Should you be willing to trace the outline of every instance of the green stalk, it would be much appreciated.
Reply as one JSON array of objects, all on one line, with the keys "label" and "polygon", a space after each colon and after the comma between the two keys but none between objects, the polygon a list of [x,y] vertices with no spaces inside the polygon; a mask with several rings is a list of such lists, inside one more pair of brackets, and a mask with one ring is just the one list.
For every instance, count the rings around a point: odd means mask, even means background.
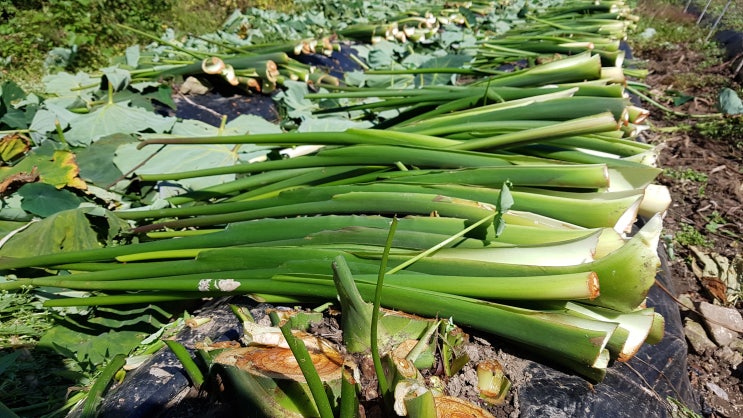
[{"label": "green stalk", "polygon": [[326,132],[290,132],[278,134],[258,134],[227,136],[168,138],[151,139],[140,142],[138,146],[139,149],[151,144],[257,144],[281,146],[293,146],[298,144],[319,145],[354,145],[359,144],[382,145],[393,145],[434,147],[443,147],[451,145],[457,142],[441,138],[402,132],[379,131],[370,129],[356,129],[350,128],[342,132],[334,132],[331,136]]},{"label": "green stalk", "polygon": [[[571,319],[564,315],[534,311],[480,300],[441,293],[398,286],[388,285],[383,287],[382,299],[387,307],[430,317],[451,317],[458,323],[510,339],[531,346],[536,346],[557,356],[564,356],[585,365],[592,365],[600,361],[600,356],[610,335],[606,330],[587,329],[566,323]],[[360,282],[356,285],[366,300],[373,298],[376,285]],[[298,283],[306,283],[300,279],[296,279]],[[596,327],[602,326],[596,321]]]},{"label": "green stalk", "polygon": [[340,399],[339,418],[357,418],[359,410],[358,385],[353,376],[353,372],[346,366],[344,366],[342,377],[341,395]]},{"label": "green stalk", "polygon": [[[289,322],[280,327],[282,334],[286,340],[300,368],[309,388],[321,418],[333,418],[334,416],[323,382],[317,372],[307,349],[303,341],[292,334]],[[275,311],[270,313],[272,321],[279,322],[278,314]]]},{"label": "green stalk", "polygon": [[[485,216],[491,209],[477,202],[459,198],[454,198],[438,194],[413,193],[401,195],[395,192],[373,192],[359,191],[333,195],[329,200],[282,205],[280,201],[275,202],[271,199],[238,203],[259,203],[262,207],[240,211],[236,209],[223,214],[225,208],[218,205],[211,205],[209,209],[217,214],[147,225],[135,229],[136,233],[165,228],[176,228],[209,226],[269,217],[279,217],[309,215],[338,214],[372,213],[394,215],[419,215],[437,213],[441,216],[465,218],[474,221]],[[272,203],[277,203],[280,205],[267,207]]]},{"label": "green stalk", "polygon": [[[658,264],[657,247],[662,224],[660,216],[656,215],[622,247],[599,259],[588,263],[570,266],[534,266],[498,263],[449,258],[426,258],[417,260],[414,264],[408,266],[405,270],[430,274],[478,276],[518,276],[573,273],[583,271],[593,271],[598,275],[599,281],[600,296],[590,302],[591,305],[600,306],[623,312],[633,312],[644,300],[650,288],[654,283]],[[407,263],[410,257],[393,255],[390,260],[397,264]],[[632,266],[630,271],[627,266]]]},{"label": "green stalk", "polygon": [[608,131],[617,130],[619,126],[611,113],[603,113],[597,115],[570,120],[550,126],[540,127],[486,138],[472,139],[451,147],[451,148],[464,150],[487,149],[508,146],[529,142],[542,141],[567,136],[598,133]]},{"label": "green stalk", "polygon": [[559,60],[553,61],[549,63],[503,75],[491,77],[475,83],[475,85],[488,84],[492,86],[509,86],[513,87],[526,86],[536,86],[586,80],[596,79],[600,77],[601,71],[601,62],[599,56],[591,56],[590,53],[582,53]]},{"label": "green stalk", "polygon": [[386,380],[380,357],[378,332],[380,309],[384,277],[387,269],[387,262],[394,235],[397,228],[397,218],[393,217],[390,227],[386,244],[381,260],[375,287],[375,293],[372,311],[371,322],[371,332],[370,337],[372,357],[379,384],[380,392],[383,397],[388,396],[390,388]]},{"label": "green stalk", "polygon": [[0,402],[0,414],[5,417],[10,418],[20,418],[14,411],[9,408],[2,402]]},{"label": "green stalk", "polygon": [[[578,88],[572,88],[565,90],[546,93],[515,100],[487,105],[439,116],[426,120],[402,123],[392,127],[394,131],[417,133],[425,129],[436,128],[443,126],[449,126],[453,124],[466,124],[499,120],[508,120],[529,119],[548,120],[549,118],[538,117],[530,112],[528,117],[524,117],[526,108],[539,103],[550,102],[559,98],[572,98]],[[509,117],[498,117],[506,113]],[[522,117],[513,117],[520,114]]]},{"label": "green stalk", "polygon": [[98,407],[109,384],[113,379],[116,372],[124,366],[126,362],[126,357],[122,354],[118,354],[112,358],[96,379],[91,388],[85,401],[81,415],[81,417],[88,418],[92,418],[97,416],[96,410]]},{"label": "green stalk", "polygon": [[[596,115],[597,111],[610,111],[616,120],[624,120],[628,100],[620,98],[583,96],[555,97],[551,95],[544,95],[546,100],[535,101],[531,103],[525,103],[517,107],[507,107],[493,108],[499,105],[489,105],[471,110],[457,112],[408,125],[393,128],[405,132],[415,132],[457,124],[470,124],[479,122],[521,120],[564,121]],[[537,95],[534,99],[541,98]],[[572,92],[571,89],[564,92]]]},{"label": "green stalk", "polygon": [[293,418],[302,418],[306,416],[303,412],[312,413],[312,408],[302,401],[311,403],[311,399],[299,399],[300,396],[293,397],[288,395],[279,387],[274,379],[254,375],[231,365],[226,365],[215,363],[212,367],[213,371],[225,381],[225,386],[232,398],[237,400],[240,404],[248,407],[252,406],[265,416]]},{"label": "green stalk", "polygon": [[[491,300],[495,299],[504,300],[571,300],[592,299],[598,296],[599,290],[598,276],[592,271],[551,275],[500,277],[453,276],[407,273],[400,273],[388,276],[386,282],[392,285],[433,291],[450,294]],[[375,283],[373,275],[363,274],[358,274],[353,277],[360,282]]]},{"label": "green stalk", "polygon": [[204,377],[200,369],[184,346],[175,340],[164,340],[169,349],[173,352],[182,365],[193,385],[198,390],[204,382]]},{"label": "green stalk", "polygon": [[140,178],[147,181],[176,180],[187,178],[229,174],[237,174],[260,173],[267,171],[303,168],[314,168],[344,165],[393,165],[397,160],[407,165],[412,165],[420,167],[453,168],[485,166],[501,166],[511,164],[502,158],[487,154],[474,152],[382,145],[357,145],[345,147],[321,150],[317,155],[305,156],[281,160],[243,164],[230,167],[222,167],[176,173],[152,174],[141,174]]},{"label": "green stalk", "polygon": [[220,197],[233,192],[264,186],[268,184],[273,184],[280,181],[293,178],[302,174],[316,171],[318,169],[311,166],[307,168],[301,168],[271,171],[245,177],[232,181],[208,187],[170,198],[167,200],[173,205],[180,205],[198,200],[206,200],[216,197]]},{"label": "green stalk", "polygon": [[393,172],[379,176],[383,181],[426,184],[434,184],[453,183],[463,185],[498,187],[506,180],[518,186],[569,187],[576,188],[597,189],[609,187],[609,178],[605,165],[580,165],[570,166],[554,164],[554,165],[540,165],[474,168],[444,171],[436,170],[419,170],[403,172]]}]

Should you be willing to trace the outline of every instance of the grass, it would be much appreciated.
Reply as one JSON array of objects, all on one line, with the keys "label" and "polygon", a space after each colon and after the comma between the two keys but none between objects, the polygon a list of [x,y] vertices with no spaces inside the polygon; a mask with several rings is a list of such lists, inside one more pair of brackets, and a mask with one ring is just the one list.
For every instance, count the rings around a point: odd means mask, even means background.
[{"label": "grass", "polygon": [[706,174],[690,168],[684,170],[680,170],[671,168],[665,168],[663,174],[668,177],[676,180],[697,182],[702,183],[706,183],[708,180],[708,175]]},{"label": "grass", "polygon": [[0,0],[0,81],[6,79],[14,81],[27,91],[40,92],[43,76],[48,73],[63,70],[70,72],[94,70],[108,65],[110,57],[120,55],[126,47],[136,43],[145,44],[151,42],[118,28],[115,23],[122,23],[149,33],[158,34],[169,28],[178,36],[191,33],[201,34],[214,32],[234,10],[253,6],[286,11],[293,7],[293,2],[286,0],[267,1],[229,0],[208,1],[202,0]]},{"label": "grass", "polygon": [[3,291],[0,295],[0,348],[9,347],[22,347],[33,344],[42,334],[52,326],[52,319],[48,310],[41,307],[41,302],[29,292],[9,293]]},{"label": "grass", "polygon": [[49,350],[35,349],[36,341],[55,324],[49,309],[41,309],[41,303],[37,297],[28,292],[10,293],[3,291],[0,295],[0,392],[3,402],[23,416],[39,416],[60,407],[68,394],[68,388],[80,381],[80,376],[68,368],[63,357]]},{"label": "grass", "polygon": [[712,248],[714,244],[708,239],[698,230],[693,225],[685,224],[686,223],[680,225],[680,230],[675,233],[674,240],[680,245],[688,247],[693,246]]},{"label": "grass", "polygon": [[[669,58],[679,56],[678,60],[683,60],[685,54],[692,54],[703,58],[700,63],[692,67],[669,74],[664,77],[664,84],[673,86],[673,90],[680,92],[699,89],[708,86],[724,86],[729,84],[729,80],[714,68],[723,64],[724,52],[714,40],[706,40],[709,29],[696,23],[696,18],[683,12],[684,3],[679,6],[677,2],[665,0],[646,0],[638,2],[638,11],[643,17],[637,24],[636,33],[639,35],[631,37],[630,42],[634,55],[646,57],[659,62]],[[652,33],[652,35],[641,35]]]}]

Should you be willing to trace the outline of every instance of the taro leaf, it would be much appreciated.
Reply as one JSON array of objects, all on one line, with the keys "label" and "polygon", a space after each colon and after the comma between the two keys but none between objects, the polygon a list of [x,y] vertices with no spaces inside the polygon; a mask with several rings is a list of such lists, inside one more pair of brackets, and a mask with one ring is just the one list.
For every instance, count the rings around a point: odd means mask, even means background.
[{"label": "taro leaf", "polygon": [[79,169],[75,161],[75,156],[72,152],[61,149],[55,149],[54,144],[50,141],[46,141],[40,146],[34,149],[22,159],[19,163],[12,167],[0,167],[0,178],[6,178],[13,175],[32,173],[35,169],[39,176],[39,181],[50,184],[58,188],[67,186],[82,189],[86,188],[85,182],[78,177]]},{"label": "taro leaf", "polygon": [[16,350],[6,354],[2,355],[0,358],[0,376],[15,363],[23,352],[23,350]]},{"label": "taro leaf", "polygon": [[[148,86],[144,86],[145,83],[137,83],[141,90],[134,90],[128,89],[114,93],[114,102],[120,102],[129,101],[131,107],[139,107],[153,113],[156,110],[154,102],[156,101],[164,104],[175,110],[176,105],[171,96],[173,90],[168,86],[157,83],[148,83]],[[159,87],[156,89],[151,87]],[[150,90],[145,92],[146,89]]]},{"label": "taro leaf", "polygon": [[694,99],[694,97],[692,96],[687,95],[682,92],[675,90],[667,90],[666,93],[673,97],[674,106],[680,106]]},{"label": "taro leaf", "polygon": [[371,68],[376,69],[388,68],[392,65],[394,61],[392,55],[385,50],[379,49],[374,49],[369,52],[369,64]]},{"label": "taro leaf", "polygon": [[0,95],[0,125],[4,125],[12,129],[23,129],[27,128],[38,108],[38,100],[26,100],[26,94],[23,89],[13,82],[6,82],[2,87]]},{"label": "taro leaf", "polygon": [[25,97],[19,100],[13,101],[13,107],[20,108],[25,106],[34,105],[38,106],[41,102],[41,100],[36,94],[30,93]]},{"label": "taro leaf", "polygon": [[[471,56],[458,54],[450,54],[442,57],[438,57],[425,61],[419,68],[455,68],[457,69],[465,67],[471,62],[472,58]],[[433,85],[442,85],[449,84],[452,80],[452,75],[444,73],[436,73],[434,74],[420,74],[415,77],[415,86],[417,87]]]},{"label": "taro leaf", "polygon": [[476,14],[467,7],[461,6],[460,6],[458,10],[465,17],[467,22],[467,26],[473,26],[477,24],[477,18]]},{"label": "taro leaf", "polygon": [[19,86],[15,83],[11,81],[6,81],[2,86],[1,95],[2,103],[5,107],[6,110],[13,107],[14,102],[21,100],[26,97],[25,91]]},{"label": "taro leaf", "polygon": [[463,48],[477,46],[477,38],[470,33],[462,31],[457,27],[450,28],[448,25],[445,30],[438,35],[438,39],[441,45],[446,49],[455,47],[461,50]]},{"label": "taro leaf", "polygon": [[172,109],[175,110],[177,106],[174,101],[172,95],[173,94],[172,89],[169,85],[161,84],[158,86],[157,93],[152,93],[150,97],[155,100]]},{"label": "taro leaf", "polygon": [[0,119],[0,125],[4,125],[11,129],[27,129],[34,116],[38,107],[39,106],[33,105],[25,107],[24,109],[17,109],[13,108],[8,110]]},{"label": "taro leaf", "polygon": [[131,75],[129,71],[114,66],[112,67],[107,67],[102,69],[103,75],[101,78],[100,90],[108,90],[109,82],[114,91],[122,91],[128,86],[131,80]]},{"label": "taro leaf", "polygon": [[92,100],[94,94],[98,89],[100,81],[99,79],[91,77],[86,73],[80,72],[74,75],[65,72],[62,72],[47,76],[42,79],[45,85],[45,91],[58,97],[52,98],[47,98],[45,102],[47,104],[52,102],[64,108],[69,108],[75,106],[84,106],[86,101]]},{"label": "taro leaf", "polygon": [[274,96],[274,99],[283,103],[287,108],[287,115],[292,118],[297,118],[308,117],[316,107],[315,103],[305,98],[306,94],[308,94],[308,88],[306,82],[286,81],[284,85],[286,89],[280,92]]},{"label": "taro leaf", "polygon": [[[281,128],[277,125],[267,121],[259,116],[253,115],[240,115],[225,125],[222,135],[268,134],[281,133]],[[171,135],[175,137],[193,137],[214,136],[219,135],[219,129],[209,124],[197,120],[189,119],[177,122],[174,126]],[[274,147],[266,146],[260,146],[249,144],[240,145],[237,156],[241,161],[249,161],[257,157],[265,156]],[[143,135],[143,139],[149,137],[148,135]],[[161,139],[164,135],[157,135]]]},{"label": "taro leaf", "polygon": [[373,48],[368,53],[368,63],[371,68],[376,69],[388,68],[395,62],[394,58],[397,52],[401,51],[401,47],[395,43],[384,40],[374,44]]},{"label": "taro leaf", "polygon": [[[0,221],[17,222],[22,222],[23,225],[18,225],[19,228],[24,225],[33,219],[33,215],[26,212],[21,209],[22,197],[16,194],[13,194],[7,197],[0,198]],[[4,234],[11,231],[3,231]]]},{"label": "taro leaf", "polygon": [[17,257],[29,257],[37,255],[100,248],[97,235],[85,214],[87,208],[77,208],[56,213],[40,221],[32,223],[27,228],[11,237],[0,249],[0,256]]},{"label": "taro leaf", "polygon": [[105,307],[100,307],[95,311],[100,315],[90,319],[87,322],[115,329],[140,325],[146,328],[154,327],[161,328],[166,325],[160,321],[166,321],[174,315],[155,305],[149,305],[144,307],[126,310],[116,309]]},{"label": "taro leaf", "polygon": [[128,355],[141,341],[145,337],[146,333],[134,331],[111,331],[98,335],[91,335],[73,330],[63,326],[55,326],[46,333],[39,341],[39,346],[51,349],[64,356],[75,359],[83,368],[92,371],[98,366],[103,364],[109,359],[118,354]]},{"label": "taro leaf", "polygon": [[[122,173],[127,173],[133,170],[133,174],[151,174],[170,173],[183,171],[234,165],[238,159],[232,145],[167,145],[158,152],[156,147],[147,147],[138,151],[136,144],[127,144],[119,147],[113,161]],[[202,177],[182,180],[178,183],[188,188],[197,189],[223,183],[235,179],[234,173],[229,175]]]},{"label": "taro leaf", "polygon": [[32,131],[31,136],[35,143],[41,143],[45,138],[45,134],[56,130],[56,123],[58,122],[61,129],[65,129],[69,126],[69,122],[80,116],[56,104],[49,102],[44,103],[45,108],[38,109],[29,127]]},{"label": "taro leaf", "polygon": [[494,224],[496,237],[500,236],[504,230],[506,226],[505,222],[502,218],[502,214],[508,211],[514,203],[513,197],[510,191],[511,184],[508,181],[503,183],[499,193],[496,205],[497,214],[493,222]]},{"label": "taro leaf", "polygon": [[412,53],[404,58],[400,63],[407,68],[415,69],[420,67],[426,62],[436,57],[432,54],[428,54]]},{"label": "taro leaf", "polygon": [[363,87],[366,80],[366,74],[362,71],[349,71],[344,74],[344,81],[347,85],[357,87]]},{"label": "taro leaf", "polygon": [[129,86],[136,91],[141,93],[148,89],[155,87],[163,86],[162,83],[154,81],[143,81],[139,82],[133,83]]},{"label": "taro leaf", "polygon": [[0,239],[10,233],[20,228],[22,228],[28,224],[28,222],[14,221],[4,220],[0,220]]},{"label": "taro leaf", "polygon": [[103,187],[111,184],[121,177],[122,173],[113,162],[113,159],[117,148],[124,144],[138,142],[131,135],[115,134],[100,139],[89,147],[76,150],[77,162],[80,169],[80,177],[98,186]]},{"label": "taro leaf", "polygon": [[106,237],[106,241],[108,245],[112,244],[114,238],[116,238],[121,232],[131,230],[130,225],[124,220],[115,215],[111,212],[99,206],[90,206],[85,208],[89,221],[95,226],[97,231],[102,231],[107,232]]},{"label": "taro leaf", "polygon": [[65,135],[68,143],[75,146],[86,146],[102,137],[117,133],[127,134],[141,132],[149,130],[160,133],[170,130],[175,122],[175,118],[162,116],[152,113],[140,108],[128,106],[128,102],[120,102],[118,103],[109,103],[98,109],[88,114],[80,116],[70,122],[71,128]]},{"label": "taro leaf", "polygon": [[[225,136],[234,135],[281,133],[280,127],[256,115],[240,115],[226,124],[222,134]],[[173,126],[172,135],[180,137],[191,137],[214,136],[219,134],[218,128],[198,120],[187,119],[178,122]],[[157,136],[162,138],[162,135]]]},{"label": "taro leaf", "polygon": [[58,189],[51,185],[44,183],[29,183],[21,187],[17,193],[24,198],[20,207],[26,211],[42,217],[47,217],[55,213],[76,208],[83,200],[73,193],[63,189]]},{"label": "taro leaf", "polygon": [[0,140],[0,162],[6,163],[12,161],[23,154],[29,151],[30,147],[29,139],[21,134],[16,133],[3,136]]},{"label": "taro leaf", "polygon": [[132,45],[125,50],[126,63],[128,67],[137,68],[140,56],[140,49],[139,45]]},{"label": "taro leaf", "polygon": [[733,89],[725,88],[720,92],[718,105],[721,111],[726,114],[736,115],[737,114],[743,114],[743,102]]}]

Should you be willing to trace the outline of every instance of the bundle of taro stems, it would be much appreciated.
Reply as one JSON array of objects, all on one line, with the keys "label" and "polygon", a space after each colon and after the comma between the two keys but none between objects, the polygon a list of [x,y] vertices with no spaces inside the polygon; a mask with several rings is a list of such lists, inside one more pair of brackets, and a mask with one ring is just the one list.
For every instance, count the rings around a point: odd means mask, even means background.
[{"label": "bundle of taro stems", "polygon": [[[645,342],[655,343],[663,337],[663,318],[644,304],[659,264],[657,250],[662,214],[669,204],[667,190],[652,183],[661,170],[655,166],[655,147],[637,140],[648,112],[629,103],[619,43],[633,19],[622,3],[601,1],[554,7],[501,38],[483,38],[469,67],[460,70],[473,81],[452,85],[402,89],[338,88],[306,96],[313,100],[338,99],[350,104],[321,112],[351,115],[397,111],[373,128],[331,132],[292,132],[209,137],[147,139],[140,146],[188,147],[192,144],[256,144],[282,150],[314,146],[302,155],[186,172],[140,175],[141,181],[156,182],[235,173],[238,179],[170,198],[170,208],[115,211],[115,216],[130,223],[140,242],[96,249],[0,259],[0,269],[22,277],[0,284],[2,290],[47,286],[90,291],[87,297],[47,300],[46,306],[98,305],[159,302],[227,295],[249,295],[257,300],[279,304],[318,303],[341,300],[345,350],[372,353],[378,366],[380,352],[387,355],[389,373],[376,368],[382,397],[395,395],[395,410],[399,415],[425,416],[437,393],[411,363],[429,365],[424,354],[438,345],[450,371],[455,372],[457,335],[451,322],[509,341],[557,366],[599,382],[612,362],[629,360]],[[258,326],[236,307],[245,328],[244,347],[216,354],[207,345],[198,351],[224,373],[269,415],[353,416],[359,375],[327,342],[300,331]],[[239,364],[263,364],[245,357],[255,348],[271,346],[332,365],[329,378],[309,377],[303,400],[261,402],[288,383],[263,369],[248,376],[233,371]],[[230,73],[223,64],[236,65],[239,59],[206,58],[198,66]],[[395,320],[420,324],[400,337]],[[499,71],[501,65],[519,59],[524,67],[508,72]],[[440,320],[421,320],[377,309],[386,308]],[[328,386],[354,401],[324,396]],[[398,345],[411,339],[415,343],[400,355]],[[23,275],[31,267],[48,273]],[[194,383],[201,383],[198,370],[193,370]],[[503,379],[489,385],[503,389]],[[483,364],[483,376],[494,376]]]}]

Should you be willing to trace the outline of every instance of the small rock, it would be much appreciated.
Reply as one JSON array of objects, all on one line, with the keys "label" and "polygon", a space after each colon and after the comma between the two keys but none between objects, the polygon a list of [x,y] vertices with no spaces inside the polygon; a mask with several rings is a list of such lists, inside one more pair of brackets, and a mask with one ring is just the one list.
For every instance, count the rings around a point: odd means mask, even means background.
[{"label": "small rock", "polygon": [[743,354],[743,339],[739,338],[732,342],[728,345],[731,349],[740,353]]},{"label": "small rock", "polygon": [[714,350],[716,346],[708,337],[702,325],[689,318],[686,318],[684,328],[684,333],[691,347],[697,354],[701,354],[708,350]]},{"label": "small rock", "polygon": [[699,310],[703,317],[712,338],[719,346],[727,346],[738,338],[738,333],[743,331],[743,318],[736,309],[714,305],[703,301],[699,306]]},{"label": "small rock", "polygon": [[638,36],[641,38],[647,40],[653,38],[657,32],[654,28],[647,28]]},{"label": "small rock", "polygon": [[715,351],[714,357],[725,363],[729,365],[731,369],[737,369],[738,365],[743,362],[743,355],[739,352],[735,351],[728,346],[725,346]]},{"label": "small rock", "polygon": [[716,384],[711,382],[707,382],[706,384],[707,388],[717,396],[725,400],[725,401],[729,401],[729,397],[726,391]]},{"label": "small rock", "polygon": [[681,311],[686,311],[693,310],[695,309],[694,304],[689,294],[685,293],[678,296],[678,301],[681,305],[679,307]]}]

